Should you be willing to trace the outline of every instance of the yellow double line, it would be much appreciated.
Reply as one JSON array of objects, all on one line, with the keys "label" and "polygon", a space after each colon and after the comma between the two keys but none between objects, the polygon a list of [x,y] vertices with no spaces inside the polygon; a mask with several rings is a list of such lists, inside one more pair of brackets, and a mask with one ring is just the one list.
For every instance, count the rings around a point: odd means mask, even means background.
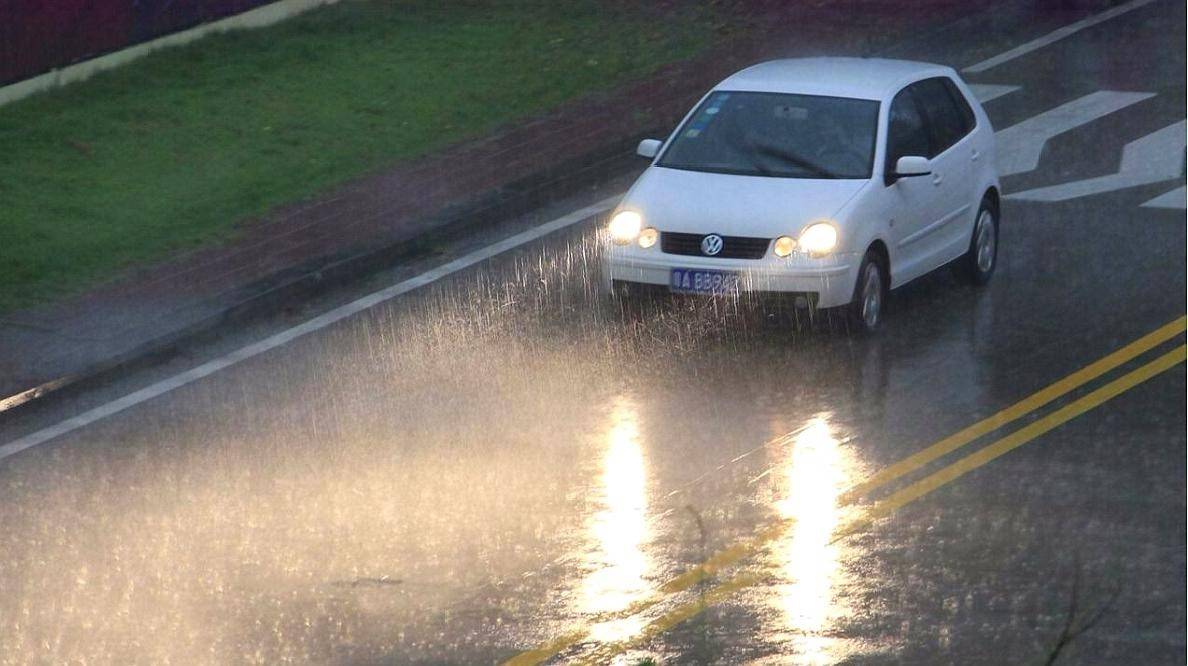
[{"label": "yellow double line", "polygon": [[[868,528],[874,521],[935,490],[1184,361],[1188,350],[1181,345],[1172,350],[949,465],[897,491],[866,509],[834,534],[835,541]],[[840,496],[839,505],[844,506],[1032,412],[1136,358],[1185,331],[1188,319],[1181,317],[1012,405],[884,469]],[[649,609],[675,593],[680,592],[755,553],[768,543],[785,533],[792,523],[781,519],[764,528],[751,539],[718,552],[696,567],[666,582],[652,595],[629,606],[614,616],[628,617]],[[626,641],[603,645],[585,658],[588,663],[600,663],[669,629],[740,590],[761,582],[763,577],[745,572],[706,591],[698,601],[679,606],[649,623],[637,635]],[[578,629],[504,662],[516,666],[540,663],[587,639],[588,630]]]}]

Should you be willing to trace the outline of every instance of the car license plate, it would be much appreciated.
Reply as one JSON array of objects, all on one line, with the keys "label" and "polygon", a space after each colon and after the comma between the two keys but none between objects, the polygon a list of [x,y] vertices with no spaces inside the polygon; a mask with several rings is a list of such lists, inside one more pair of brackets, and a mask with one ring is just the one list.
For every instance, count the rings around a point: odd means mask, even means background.
[{"label": "car license plate", "polygon": [[677,292],[700,293],[716,293],[729,292],[737,290],[739,281],[737,273],[720,271],[684,269],[677,268],[671,270],[670,279],[670,290]]}]

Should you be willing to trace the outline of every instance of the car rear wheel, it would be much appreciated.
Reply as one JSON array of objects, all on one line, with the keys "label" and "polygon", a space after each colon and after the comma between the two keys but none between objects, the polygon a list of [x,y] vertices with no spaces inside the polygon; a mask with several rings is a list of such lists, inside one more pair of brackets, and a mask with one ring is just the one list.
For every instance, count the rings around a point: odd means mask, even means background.
[{"label": "car rear wheel", "polygon": [[888,291],[885,268],[880,255],[873,251],[868,251],[865,255],[859,270],[853,298],[848,308],[848,319],[853,329],[864,332],[872,332],[878,329],[883,319]]},{"label": "car rear wheel", "polygon": [[984,199],[979,209],[969,247],[965,255],[960,258],[955,266],[958,276],[967,282],[979,286],[987,284],[993,276],[997,263],[998,235],[998,212],[991,199]]}]

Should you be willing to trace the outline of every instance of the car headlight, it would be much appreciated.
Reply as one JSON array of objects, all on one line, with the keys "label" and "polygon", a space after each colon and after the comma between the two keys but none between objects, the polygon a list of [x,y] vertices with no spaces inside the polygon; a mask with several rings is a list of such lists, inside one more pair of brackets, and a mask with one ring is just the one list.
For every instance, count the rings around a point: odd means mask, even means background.
[{"label": "car headlight", "polygon": [[836,228],[832,224],[825,222],[817,222],[804,229],[800,235],[798,242],[799,247],[806,252],[813,255],[821,255],[830,253],[837,246],[838,236]]},{"label": "car headlight", "polygon": [[623,245],[629,244],[638,237],[642,228],[642,217],[639,213],[632,211],[621,211],[612,218],[608,226],[608,230],[612,239],[616,244]]},{"label": "car headlight", "polygon": [[781,236],[774,241],[773,248],[773,252],[776,256],[781,258],[790,256],[796,248],[797,244],[796,240],[788,236]]},{"label": "car headlight", "polygon": [[646,249],[655,245],[659,237],[659,233],[657,229],[649,227],[641,231],[638,237],[638,245],[642,248]]}]

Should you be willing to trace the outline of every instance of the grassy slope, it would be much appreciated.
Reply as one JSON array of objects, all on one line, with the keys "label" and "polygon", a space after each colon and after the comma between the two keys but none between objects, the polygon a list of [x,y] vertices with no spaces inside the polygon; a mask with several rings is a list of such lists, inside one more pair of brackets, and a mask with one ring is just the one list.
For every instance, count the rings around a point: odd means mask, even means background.
[{"label": "grassy slope", "polygon": [[310,196],[351,178],[549,108],[571,97],[638,76],[660,64],[686,57],[710,41],[710,19],[703,14],[659,20],[628,3],[608,4],[590,0],[452,3],[447,11],[431,0],[351,2],[321,9],[268,29],[211,37],[192,46],[165,51],[87,82],[0,108],[0,312],[74,291],[136,262],[157,259],[171,251],[231,235],[236,222],[279,204]]}]

